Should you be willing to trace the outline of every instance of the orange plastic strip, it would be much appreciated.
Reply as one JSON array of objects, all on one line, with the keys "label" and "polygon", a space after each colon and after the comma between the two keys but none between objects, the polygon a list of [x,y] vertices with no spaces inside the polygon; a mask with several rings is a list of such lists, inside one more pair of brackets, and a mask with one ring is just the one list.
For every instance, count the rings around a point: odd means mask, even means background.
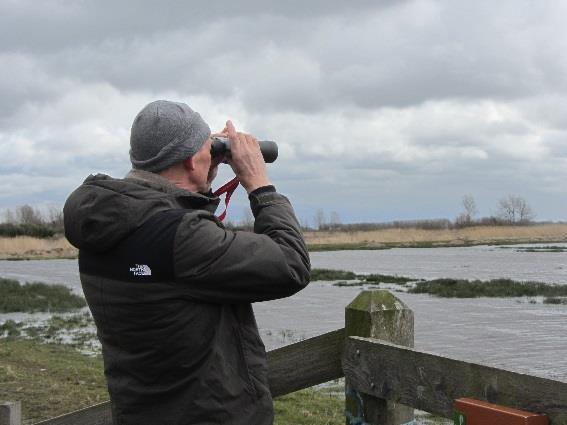
[{"label": "orange plastic strip", "polygon": [[523,411],[469,398],[461,398],[454,401],[455,415],[455,424],[460,425],[549,425],[549,418],[545,415]]}]

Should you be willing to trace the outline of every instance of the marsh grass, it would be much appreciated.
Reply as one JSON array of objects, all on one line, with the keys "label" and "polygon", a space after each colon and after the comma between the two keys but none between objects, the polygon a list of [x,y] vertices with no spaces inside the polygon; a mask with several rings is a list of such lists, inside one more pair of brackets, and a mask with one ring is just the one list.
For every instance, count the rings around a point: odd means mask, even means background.
[{"label": "marsh grass", "polygon": [[16,260],[19,259],[39,259],[62,258],[76,258],[78,252],[64,237],[43,239],[26,236],[21,236],[17,237],[0,237],[0,259]]},{"label": "marsh grass", "polygon": [[567,224],[541,224],[529,226],[479,226],[457,229],[440,229],[394,228],[366,231],[305,232],[305,238],[310,250],[373,249],[386,249],[396,247],[416,247],[467,246],[485,244],[496,245],[503,244],[567,242]]},{"label": "marsh grass", "polygon": [[[44,344],[31,340],[13,339],[3,340],[0,346],[0,400],[20,400],[22,404],[24,424],[32,423],[99,403],[109,399],[104,376],[101,356],[91,357],[80,354],[71,347],[53,344]],[[335,395],[313,389],[307,389],[274,399],[275,425],[344,425],[344,401]]]},{"label": "marsh grass", "polygon": [[8,320],[1,324],[0,325],[0,338],[4,337],[11,338],[15,338],[20,336],[21,334],[22,322],[17,322],[13,320]]},{"label": "marsh grass", "polygon": [[546,297],[543,301],[544,304],[567,305],[567,298],[553,297]]},{"label": "marsh grass", "polygon": [[369,284],[378,285],[381,283],[389,284],[406,285],[407,283],[414,282],[422,279],[418,279],[395,275],[375,274],[355,274],[354,272],[343,270],[319,269],[313,269],[311,272],[311,281],[339,281],[332,284],[335,286],[340,286],[344,287],[349,286],[361,286]]},{"label": "marsh grass", "polygon": [[345,421],[344,410],[344,400],[336,395],[313,389],[306,389],[274,399],[274,406],[275,416],[274,425],[344,425]]},{"label": "marsh grass", "polygon": [[439,297],[454,298],[499,297],[524,297],[545,296],[549,297],[560,296],[567,296],[567,285],[555,285],[539,282],[522,282],[509,279],[495,279],[487,281],[458,279],[436,279],[434,280],[417,282],[408,292],[419,294],[431,294]]},{"label": "marsh grass", "polygon": [[344,280],[352,280],[357,279],[357,275],[354,272],[342,270],[320,269],[315,268],[311,270],[311,281],[321,281]]},{"label": "marsh grass", "polygon": [[86,304],[85,300],[81,297],[72,293],[70,289],[62,285],[50,285],[38,282],[21,284],[15,280],[0,278],[0,313],[19,312],[65,312],[84,307]]},{"label": "marsh grass", "polygon": [[420,279],[411,278],[402,276],[395,275],[373,274],[367,275],[359,275],[358,277],[364,280],[369,283],[390,283],[403,285]]},{"label": "marsh grass", "polygon": [[[379,230],[357,231],[308,231],[304,233],[307,245],[310,251],[351,250],[365,250],[388,249],[398,247],[414,247],[418,248],[437,247],[454,247],[484,244],[494,245],[528,243],[550,243],[567,241],[567,224],[541,224],[528,226],[479,226],[455,229],[388,228]],[[63,237],[44,239],[22,236],[17,237],[0,237],[0,259],[32,259],[77,258],[77,250]],[[552,250],[548,252],[566,252]]]},{"label": "marsh grass", "polygon": [[102,358],[84,356],[68,346],[52,344],[42,344],[33,340],[16,339],[8,340],[4,339],[0,345],[0,400],[17,400],[22,402],[24,423],[32,423],[102,402],[108,398],[103,372]]},{"label": "marsh grass", "polygon": [[555,246],[542,246],[540,247],[523,247],[517,248],[518,253],[519,252],[543,252],[558,253],[567,252],[567,247]]},{"label": "marsh grass", "polygon": [[339,282],[335,282],[331,285],[335,286],[340,287],[357,287],[364,286],[365,284],[365,282],[359,281],[337,281]]},{"label": "marsh grass", "polygon": [[340,287],[351,287],[356,286],[389,284],[398,285],[401,290],[417,294],[428,294],[440,297],[453,298],[500,297],[531,297],[542,296],[547,297],[543,302],[547,304],[567,304],[567,298],[555,298],[559,297],[567,297],[567,285],[557,285],[540,282],[532,282],[516,281],[509,279],[495,279],[487,281],[445,278],[441,279],[427,280],[395,275],[374,274],[362,275],[344,270],[312,269],[312,281],[318,280],[335,281],[332,285]]}]

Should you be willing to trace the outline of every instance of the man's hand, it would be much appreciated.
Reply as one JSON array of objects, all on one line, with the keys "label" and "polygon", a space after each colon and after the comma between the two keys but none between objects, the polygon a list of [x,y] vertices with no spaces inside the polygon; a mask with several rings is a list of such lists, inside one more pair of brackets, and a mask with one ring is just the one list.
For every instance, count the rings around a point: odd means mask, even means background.
[{"label": "man's hand", "polygon": [[[211,163],[209,171],[207,178],[207,182],[209,189],[211,186],[213,181],[216,177],[218,173],[218,166],[225,160],[224,156],[217,156],[211,158]],[[219,136],[224,137],[228,137],[226,126],[222,131],[217,133],[211,134],[211,138]]]},{"label": "man's hand", "polygon": [[245,190],[249,193],[260,187],[266,186],[271,184],[268,178],[267,173],[266,165],[263,159],[258,142],[252,135],[247,134],[236,131],[233,123],[229,120],[226,124],[227,135],[230,141],[231,156],[229,163]]}]

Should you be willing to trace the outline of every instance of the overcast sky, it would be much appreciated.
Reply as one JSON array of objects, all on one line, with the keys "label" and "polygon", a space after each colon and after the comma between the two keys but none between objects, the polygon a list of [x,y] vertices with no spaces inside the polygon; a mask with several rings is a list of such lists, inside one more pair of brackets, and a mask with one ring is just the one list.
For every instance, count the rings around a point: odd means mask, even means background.
[{"label": "overcast sky", "polygon": [[[540,220],[567,220],[567,1],[490,1],[288,1],[270,5],[266,1],[161,2],[151,1],[51,0],[0,0],[0,209],[25,204],[36,206],[62,205],[67,196],[88,174],[102,172],[120,178],[129,170],[129,133],[133,118],[143,106],[154,99],[182,100],[201,113],[213,130],[222,128],[228,118],[240,129],[279,143],[280,159],[268,169],[277,189],[290,197],[302,222],[312,222],[316,210],[335,211],[343,222],[378,221],[443,217],[454,218],[462,209],[461,200],[466,193],[475,197],[480,216],[495,213],[498,199],[510,194],[520,195],[530,203]],[[239,190],[231,205],[230,216],[238,220],[245,212],[246,194]],[[221,171],[217,186],[232,177],[228,169]]]}]

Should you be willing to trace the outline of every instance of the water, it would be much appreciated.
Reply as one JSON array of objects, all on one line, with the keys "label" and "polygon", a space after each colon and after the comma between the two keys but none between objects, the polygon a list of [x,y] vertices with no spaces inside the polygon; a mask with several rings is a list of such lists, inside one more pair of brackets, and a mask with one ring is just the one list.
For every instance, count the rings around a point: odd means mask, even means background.
[{"label": "water", "polygon": [[[396,274],[410,277],[431,279],[444,277],[488,280],[503,277],[519,280],[533,280],[551,283],[567,284],[567,252],[522,252],[519,246],[475,246],[458,248],[402,248],[374,251],[351,251],[317,252],[310,254],[314,267],[351,270],[360,273],[369,273]],[[567,248],[567,243],[553,244],[553,246]],[[550,246],[533,244],[521,247],[535,247]]]},{"label": "water", "polygon": [[[461,359],[560,380],[567,381],[567,305],[530,304],[526,299],[442,299],[424,295],[396,293],[415,313],[415,332],[416,348]],[[395,274],[419,278],[445,277],[490,279],[503,277],[519,280],[534,280],[567,285],[567,253],[539,252],[518,252],[516,247],[495,247],[479,246],[463,248],[398,249],[375,251],[341,251],[311,253],[313,267],[351,270],[360,273]],[[344,326],[344,308],[362,289],[357,287],[336,287],[326,283],[315,282],[303,291],[290,298],[255,304],[255,309],[260,331],[268,349],[333,330]],[[0,261],[0,276],[13,278],[23,281],[40,281],[64,284],[81,294],[76,260],[52,260],[47,261]],[[552,245],[567,247],[567,243]],[[5,315],[0,315],[0,320],[5,320]]]}]

